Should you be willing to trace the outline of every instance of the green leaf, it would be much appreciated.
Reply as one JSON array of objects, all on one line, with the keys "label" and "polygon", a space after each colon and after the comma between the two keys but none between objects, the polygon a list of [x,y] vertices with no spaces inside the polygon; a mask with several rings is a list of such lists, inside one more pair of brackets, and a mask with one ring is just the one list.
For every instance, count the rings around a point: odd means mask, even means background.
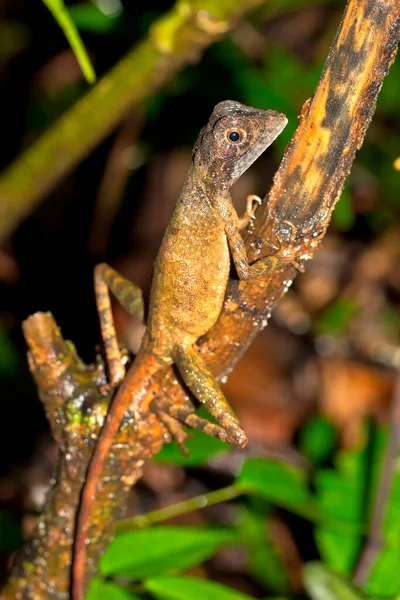
[{"label": "green leaf", "polygon": [[123,533],[117,536],[112,544],[107,549],[100,560],[100,573],[106,576],[113,575],[121,575],[136,579],[140,579],[180,569],[186,569],[196,565],[213,555],[219,546],[223,544],[238,542],[238,537],[236,532],[226,529],[204,529],[174,526],[166,526]]},{"label": "green leaf", "polygon": [[112,582],[106,582],[96,576],[91,582],[87,595],[85,596],[85,600],[136,600],[141,597]]},{"label": "green leaf", "polygon": [[173,576],[166,577],[159,577],[145,581],[144,584],[147,590],[153,594],[157,599],[164,600],[192,600],[196,598],[203,600],[251,600],[250,596],[244,594],[217,583],[206,580],[194,578]]},{"label": "green leaf", "polygon": [[63,1],[64,0],[42,0],[46,5],[63,31],[72,49],[86,79],[90,83],[94,83],[96,80],[96,75],[93,67],[77,29]]},{"label": "green leaf", "polygon": [[[362,522],[364,517],[365,495],[365,487],[368,465],[368,460],[366,442],[361,447],[352,450],[339,453],[336,462],[336,470],[330,469],[323,469],[317,473],[315,481],[316,493],[321,510],[324,516],[324,521],[316,529],[315,533],[317,545],[324,561],[330,567],[339,572],[349,574],[353,568],[361,547]],[[342,523],[343,527],[338,527],[338,523]],[[330,519],[333,523],[329,523]]]},{"label": "green leaf", "polygon": [[74,23],[79,30],[102,34],[110,32],[114,30],[120,21],[119,15],[110,15],[106,14],[95,5],[84,3],[80,3],[69,6],[69,14]]},{"label": "green leaf", "polygon": [[[327,470],[321,471],[316,478],[316,491],[324,512],[324,516],[355,526],[353,532],[323,523],[316,530],[316,540],[323,559],[329,566],[342,573],[350,574],[356,562],[365,539],[361,535],[366,533],[367,525],[359,526],[367,510],[371,520],[381,474],[382,462],[388,437],[387,430],[375,428],[370,436],[369,442],[356,450],[341,453],[337,459],[337,471]],[[383,529],[383,546],[374,563],[364,589],[375,597],[388,599],[400,594],[400,572],[399,568],[400,544],[400,468],[396,462],[388,503],[384,514]]]},{"label": "green leaf", "polygon": [[331,571],[320,563],[308,563],[305,568],[305,586],[312,600],[364,600],[366,597],[362,592],[355,589],[350,582],[348,582],[342,577]]},{"label": "green leaf", "polygon": [[317,508],[308,488],[307,476],[304,471],[292,465],[274,460],[270,459],[248,459],[243,465],[237,484],[244,493],[256,494],[261,496],[276,505],[289,510],[304,517],[313,519],[317,517]]},{"label": "green leaf", "polygon": [[337,443],[337,433],[335,427],[326,419],[318,415],[311,418],[301,430],[299,440],[299,449],[314,465],[318,465],[328,460],[332,457]]},{"label": "green leaf", "polygon": [[[259,498],[253,499],[249,498],[248,506],[242,506],[240,510],[237,527],[243,541],[247,548],[248,558],[248,570],[250,575],[266,589],[277,593],[289,591],[290,587],[288,573],[274,545],[269,538],[269,523],[265,508],[265,501]],[[261,507],[256,506],[261,503]]]},{"label": "green leaf", "polygon": [[158,462],[170,464],[176,464],[184,466],[192,466],[202,464],[217,454],[230,449],[230,445],[208,435],[198,430],[191,430],[189,440],[185,442],[185,446],[189,453],[186,457],[180,452],[179,447],[174,440],[169,444],[165,444],[159,454],[153,459]]}]

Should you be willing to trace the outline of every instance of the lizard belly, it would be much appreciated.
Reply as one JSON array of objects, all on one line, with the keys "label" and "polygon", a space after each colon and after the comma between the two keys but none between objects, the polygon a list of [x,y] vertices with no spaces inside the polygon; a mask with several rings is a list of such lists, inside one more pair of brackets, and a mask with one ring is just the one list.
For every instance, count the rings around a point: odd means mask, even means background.
[{"label": "lizard belly", "polygon": [[[215,324],[222,308],[230,267],[230,256],[226,236],[222,228],[213,231],[201,229],[202,231],[190,230],[183,240],[172,231],[164,238],[155,266],[152,287],[152,301],[149,312],[148,331],[150,338],[157,348],[163,348],[163,354],[168,354],[175,344],[192,344]],[[162,263],[162,269],[158,268]]]}]

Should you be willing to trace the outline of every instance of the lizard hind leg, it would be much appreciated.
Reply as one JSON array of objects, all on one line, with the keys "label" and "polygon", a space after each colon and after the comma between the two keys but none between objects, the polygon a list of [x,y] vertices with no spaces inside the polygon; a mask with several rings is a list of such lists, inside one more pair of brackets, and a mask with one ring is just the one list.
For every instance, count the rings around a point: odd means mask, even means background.
[{"label": "lizard hind leg", "polygon": [[112,313],[110,295],[109,290],[113,293],[123,307],[133,316],[143,323],[144,321],[144,304],[142,291],[130,281],[124,278],[116,271],[104,262],[95,267],[94,274],[94,282],[96,302],[100,323],[102,337],[104,344],[109,372],[110,386],[114,387],[122,381],[125,375],[125,365],[116,335]]},{"label": "lizard hind leg", "polygon": [[247,442],[247,437],[240,425],[237,417],[228,402],[214,377],[194,347],[181,345],[174,348],[173,359],[185,383],[199,401],[204,404],[211,414],[228,434],[228,440],[240,447],[244,447]]}]

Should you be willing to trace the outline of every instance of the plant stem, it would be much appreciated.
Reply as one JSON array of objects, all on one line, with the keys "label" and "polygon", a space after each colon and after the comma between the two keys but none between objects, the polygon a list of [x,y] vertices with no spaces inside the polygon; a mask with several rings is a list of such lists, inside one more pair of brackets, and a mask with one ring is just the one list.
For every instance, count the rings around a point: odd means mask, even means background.
[{"label": "plant stem", "polygon": [[150,512],[145,515],[141,515],[120,521],[116,524],[116,532],[120,533],[138,528],[143,528],[179,516],[210,506],[236,498],[244,493],[239,487],[234,484],[224,488],[183,501],[161,509]]}]

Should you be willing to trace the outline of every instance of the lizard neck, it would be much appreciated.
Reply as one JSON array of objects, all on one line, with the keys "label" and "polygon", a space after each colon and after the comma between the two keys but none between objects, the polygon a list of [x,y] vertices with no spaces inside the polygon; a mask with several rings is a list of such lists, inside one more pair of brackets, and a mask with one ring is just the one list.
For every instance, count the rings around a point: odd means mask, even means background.
[{"label": "lizard neck", "polygon": [[187,175],[187,178],[185,183],[186,189],[190,190],[200,198],[204,198],[208,205],[214,206],[218,198],[222,196],[225,197],[229,194],[229,191],[234,182],[228,179],[220,179],[218,172],[217,172],[202,165],[192,163]]}]

